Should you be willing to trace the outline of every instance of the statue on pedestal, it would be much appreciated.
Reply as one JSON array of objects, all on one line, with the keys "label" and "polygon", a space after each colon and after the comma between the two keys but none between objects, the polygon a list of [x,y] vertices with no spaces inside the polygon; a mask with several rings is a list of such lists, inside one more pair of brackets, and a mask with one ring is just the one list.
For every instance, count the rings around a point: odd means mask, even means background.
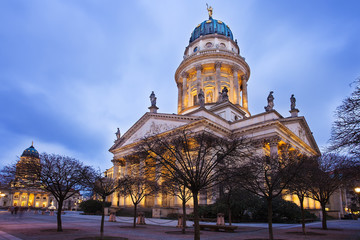
[{"label": "statue on pedestal", "polygon": [[152,108],[153,106],[156,107],[156,101],[157,97],[156,99],[155,95],[153,90],[152,92],[149,98],[150,98]]},{"label": "statue on pedestal", "polygon": [[273,110],[274,104],[273,90],[272,92],[271,90],[267,98],[268,104],[268,105],[264,107],[266,111],[267,112]]},{"label": "statue on pedestal", "polygon": [[291,105],[291,110],[294,110],[296,107],[296,97],[295,99],[294,94],[292,94],[290,99]]},{"label": "statue on pedestal", "polygon": [[205,98],[204,93],[202,89],[201,88],[198,94],[198,99],[200,107],[204,107],[205,103]]},{"label": "statue on pedestal", "polygon": [[117,128],[117,132],[115,134],[118,140],[119,138],[120,140],[121,134],[119,128]]}]

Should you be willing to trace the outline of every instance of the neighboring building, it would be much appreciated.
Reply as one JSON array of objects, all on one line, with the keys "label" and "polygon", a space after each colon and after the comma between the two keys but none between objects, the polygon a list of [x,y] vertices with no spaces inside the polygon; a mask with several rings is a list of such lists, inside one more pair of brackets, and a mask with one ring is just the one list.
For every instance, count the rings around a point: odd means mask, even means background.
[{"label": "neighboring building", "polygon": [[[52,206],[57,207],[57,202],[55,198],[50,194],[39,187],[26,187],[26,181],[30,181],[27,175],[26,170],[21,167],[22,163],[28,163],[39,164],[40,162],[39,154],[32,144],[30,147],[24,150],[16,166],[16,177],[15,181],[11,185],[11,187],[5,188],[0,189],[0,190],[4,196],[2,198],[0,195],[0,207],[19,206],[23,207],[42,208],[46,208]],[[65,201],[63,206],[65,210],[77,209],[80,198],[81,200],[81,195],[77,193]]]},{"label": "neighboring building", "polygon": [[[250,68],[240,53],[240,49],[228,25],[221,21],[213,19],[210,13],[208,19],[197,25],[191,34],[189,44],[185,49],[183,60],[175,72],[175,79],[178,89],[178,101],[177,114],[157,113],[156,96],[152,93],[150,97],[151,101],[150,112],[145,113],[122,137],[118,129],[117,138],[114,145],[109,150],[114,156],[112,161],[114,166],[106,172],[107,176],[119,178],[129,173],[128,164],[124,157],[135,151],[135,147],[143,137],[173,131],[179,128],[186,127],[194,131],[206,128],[223,136],[234,134],[238,136],[244,136],[264,143],[257,151],[270,154],[277,154],[279,148],[285,144],[307,155],[321,154],[319,150],[311,131],[304,117],[298,115],[299,110],[295,106],[295,100],[292,95],[290,116],[284,117],[274,109],[272,91],[268,97],[268,104],[265,108],[265,112],[252,115],[248,107],[248,94],[247,87],[250,77]],[[175,212],[181,201],[175,197],[158,194],[157,196],[144,199],[140,206],[152,208],[155,216],[166,216],[173,208]],[[131,200],[116,193],[112,197],[113,207],[131,206]],[[212,203],[206,192],[200,194],[200,204],[207,204]],[[319,204],[311,199],[307,199],[305,203],[307,208],[320,208]]]}]

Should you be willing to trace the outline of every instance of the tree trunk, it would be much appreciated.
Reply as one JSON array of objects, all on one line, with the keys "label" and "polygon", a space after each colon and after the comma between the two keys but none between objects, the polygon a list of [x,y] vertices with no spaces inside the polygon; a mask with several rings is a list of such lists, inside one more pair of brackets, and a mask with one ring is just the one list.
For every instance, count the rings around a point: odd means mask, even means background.
[{"label": "tree trunk", "polygon": [[133,226],[135,229],[136,225],[137,211],[137,204],[134,204],[134,213]]},{"label": "tree trunk", "polygon": [[102,200],[102,213],[101,222],[100,233],[103,233],[104,231],[104,220],[105,214],[104,210],[105,206],[105,197],[103,197]]},{"label": "tree trunk", "polygon": [[183,223],[182,226],[183,224],[182,229],[182,233],[185,234],[186,228],[186,205],[185,198],[182,202],[183,217],[182,219]]},{"label": "tree trunk", "polygon": [[229,224],[231,227],[232,223],[232,220],[231,207],[229,203],[228,208],[228,212]]},{"label": "tree trunk", "polygon": [[322,202],[321,204],[322,212],[322,228],[325,230],[327,230],[326,213],[326,209],[325,211],[326,205],[327,204]]},{"label": "tree trunk", "polygon": [[193,200],[194,208],[193,212],[194,216],[194,240],[200,240],[200,230],[199,221],[198,204],[198,192],[193,192]]},{"label": "tree trunk", "polygon": [[272,200],[270,197],[268,200],[267,198],[268,208],[268,223],[269,235],[269,239],[272,240],[273,240],[273,236],[272,221]]},{"label": "tree trunk", "polygon": [[304,198],[302,197],[300,197],[299,200],[300,201],[301,215],[302,231],[304,235],[306,234],[305,227],[305,215],[303,201],[304,203]]},{"label": "tree trunk", "polygon": [[63,205],[63,201],[61,199],[58,203],[57,221],[57,232],[61,232],[63,231],[62,227],[61,214]]}]

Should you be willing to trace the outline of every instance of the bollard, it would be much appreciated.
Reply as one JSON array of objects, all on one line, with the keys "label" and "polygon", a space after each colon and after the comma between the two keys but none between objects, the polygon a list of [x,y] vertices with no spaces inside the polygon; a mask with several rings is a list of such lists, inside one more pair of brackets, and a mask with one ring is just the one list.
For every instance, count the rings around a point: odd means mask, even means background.
[{"label": "bollard", "polygon": [[139,212],[138,215],[137,223],[135,224],[140,225],[145,225],[146,224],[145,221],[144,212]]},{"label": "bollard", "polygon": [[183,215],[179,214],[178,219],[178,223],[176,227],[178,228],[182,228],[183,226]]},{"label": "bollard", "polygon": [[224,215],[223,213],[218,213],[217,216],[217,224],[215,225],[224,226],[225,226]]},{"label": "bollard", "polygon": [[36,208],[34,211],[34,214],[38,214],[38,210]]},{"label": "bollard", "polygon": [[111,212],[109,216],[109,222],[116,222],[116,217],[114,212]]}]

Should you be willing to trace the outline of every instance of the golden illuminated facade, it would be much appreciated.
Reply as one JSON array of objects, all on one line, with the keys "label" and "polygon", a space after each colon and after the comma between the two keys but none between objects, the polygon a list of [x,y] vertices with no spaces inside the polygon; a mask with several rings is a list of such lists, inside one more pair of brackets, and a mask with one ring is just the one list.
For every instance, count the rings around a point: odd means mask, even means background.
[{"label": "golden illuminated facade", "polygon": [[[195,132],[206,128],[220,136],[227,136],[231,135],[247,137],[262,143],[256,151],[260,154],[277,154],[282,145],[287,145],[306,155],[315,155],[320,153],[316,142],[304,117],[298,115],[298,110],[291,107],[289,117],[284,117],[273,108],[270,96],[268,97],[269,107],[265,112],[251,115],[248,106],[248,94],[247,87],[250,76],[250,69],[244,58],[240,54],[239,47],[230,29],[224,22],[213,19],[212,16],[198,25],[191,34],[189,44],[185,49],[183,59],[175,73],[175,79],[178,89],[178,105],[177,114],[157,113],[156,100],[154,95],[150,96],[151,101],[150,112],[145,113],[127,132],[121,136],[119,130],[116,134],[117,138],[109,151],[113,154],[113,167],[105,172],[108,177],[119,178],[131,174],[131,163],[127,162],[125,157],[133,153],[143,137],[170,132],[185,127]],[[153,208],[153,216],[159,217],[171,212],[177,212],[181,202],[178,198],[158,193],[157,195],[145,198],[139,206]],[[113,207],[121,207],[132,206],[131,199],[115,192],[110,199]],[[214,202],[210,192],[202,192],[199,197],[199,204],[209,204]],[[308,208],[317,208],[320,206],[312,200],[308,199],[304,202]],[[140,166],[145,164],[144,160],[140,160]],[[292,196],[288,196],[291,200],[296,201]],[[191,200],[188,205],[191,209]]]}]

